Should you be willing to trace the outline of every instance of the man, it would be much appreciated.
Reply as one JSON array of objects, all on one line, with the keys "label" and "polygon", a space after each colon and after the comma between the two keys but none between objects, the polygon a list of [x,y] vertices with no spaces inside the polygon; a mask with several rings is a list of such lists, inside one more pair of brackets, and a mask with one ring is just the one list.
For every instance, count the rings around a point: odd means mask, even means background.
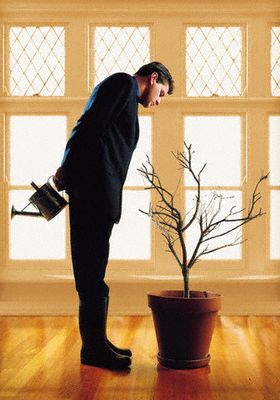
[{"label": "man", "polygon": [[132,155],[137,143],[139,134],[138,117],[138,102],[146,108],[160,104],[162,98],[173,91],[173,79],[165,66],[158,62],[153,62],[141,67],[134,76],[124,73],[113,74],[96,86],[89,99],[81,116],[73,130],[66,147],[62,163],[55,175],[54,181],[58,190],[66,190],[69,195],[71,246],[73,267],[76,286],[80,301],[79,310],[79,325],[82,342],[81,360],[83,364],[112,369],[124,369],[130,365],[131,350],[116,348],[106,337],[106,326],[109,289],[104,280],[109,253],[109,241],[114,224],[119,222],[121,211],[122,190]]}]

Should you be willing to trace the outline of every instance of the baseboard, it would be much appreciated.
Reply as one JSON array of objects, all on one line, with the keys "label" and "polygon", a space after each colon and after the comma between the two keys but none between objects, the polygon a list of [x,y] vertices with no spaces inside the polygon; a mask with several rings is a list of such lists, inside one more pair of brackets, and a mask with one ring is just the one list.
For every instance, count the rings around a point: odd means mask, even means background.
[{"label": "baseboard", "polygon": [[[0,315],[77,315],[78,298],[72,281],[64,281],[55,283],[49,282],[1,282]],[[205,281],[193,280],[192,290],[203,290],[221,293],[223,297],[223,303],[220,315],[280,315],[280,282],[279,278],[247,280],[243,279],[230,279]],[[110,313],[114,315],[149,315],[150,311],[147,304],[147,292],[155,290],[174,289],[181,289],[181,282],[176,279],[163,280],[134,279],[123,281],[112,280],[108,282],[110,287]]]}]

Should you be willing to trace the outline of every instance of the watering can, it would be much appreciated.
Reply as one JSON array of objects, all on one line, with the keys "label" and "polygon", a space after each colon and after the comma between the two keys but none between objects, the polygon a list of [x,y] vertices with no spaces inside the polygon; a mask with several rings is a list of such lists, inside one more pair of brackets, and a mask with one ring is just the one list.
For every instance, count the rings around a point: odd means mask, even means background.
[{"label": "watering can", "polygon": [[[49,221],[53,218],[68,204],[64,197],[59,194],[51,185],[48,180],[45,184],[39,187],[33,182],[31,182],[31,186],[37,191],[29,198],[29,203],[20,211],[16,210],[14,206],[12,206],[11,211],[11,219],[16,215],[36,217],[42,217]],[[29,205],[33,205],[34,207],[38,209],[38,212],[24,211]]]}]

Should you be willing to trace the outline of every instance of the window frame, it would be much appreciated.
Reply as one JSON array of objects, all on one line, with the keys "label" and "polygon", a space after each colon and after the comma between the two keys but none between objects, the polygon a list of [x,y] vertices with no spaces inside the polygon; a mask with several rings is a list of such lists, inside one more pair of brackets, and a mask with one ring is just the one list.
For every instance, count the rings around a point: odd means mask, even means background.
[{"label": "window frame", "polygon": [[[5,56],[5,80],[2,87],[2,100],[6,110],[1,114],[0,123],[6,132],[1,141],[0,154],[4,156],[7,137],[6,119],[11,114],[33,110],[38,114],[55,112],[68,114],[68,127],[73,127],[90,92],[90,30],[95,26],[127,26],[131,25],[150,26],[151,59],[160,59],[167,64],[176,81],[176,91],[174,95],[164,100],[159,110],[139,110],[139,115],[151,115],[153,119],[153,134],[152,157],[159,172],[167,176],[167,181],[172,182],[163,158],[167,154],[162,146],[162,142],[170,147],[171,141],[165,137],[162,141],[161,132],[167,132],[171,125],[162,126],[166,113],[173,116],[176,128],[172,143],[172,149],[182,148],[184,132],[182,119],[184,115],[198,113],[203,116],[208,112],[242,114],[246,120],[246,142],[249,152],[247,162],[248,179],[242,195],[245,202],[261,170],[268,171],[268,118],[279,111],[279,96],[271,96],[270,65],[267,61],[270,51],[270,26],[280,26],[279,16],[273,16],[274,11],[266,10],[260,18],[259,9],[255,10],[238,8],[232,11],[207,7],[198,15],[195,4],[191,9],[175,10],[159,9],[157,14],[151,13],[147,18],[147,12],[143,8],[137,16],[132,9],[124,10],[121,15],[116,12],[106,15],[104,11],[97,13],[83,9],[76,15],[74,10],[62,16],[56,8],[50,9],[47,16],[42,17],[39,9],[29,14],[26,10],[19,18],[16,9],[4,15],[2,36],[7,39],[7,26],[49,25],[65,26],[65,96],[52,98],[44,96],[40,98],[9,96],[4,91],[4,86],[7,81],[7,42],[5,42],[3,52]],[[185,34],[187,26],[207,26],[207,21],[210,26],[243,26],[242,37],[247,37],[243,44],[247,52],[242,58],[244,69],[243,73],[247,89],[241,96],[212,98],[190,97],[186,96],[185,73]],[[264,245],[254,234],[257,229],[261,229],[267,236],[269,227],[269,186],[264,184],[262,206],[266,209],[267,215],[245,227],[244,234],[249,240],[245,242],[242,263],[226,262],[222,260],[210,260],[195,267],[194,276],[203,276],[211,279],[214,271],[221,277],[239,273],[244,275],[252,273],[259,274],[279,274],[279,260],[270,260],[268,239]],[[164,253],[165,247],[159,233],[152,229],[152,258],[148,262],[140,260],[127,261],[121,260],[111,261],[108,276],[120,279],[127,277],[128,273],[133,274],[175,276],[180,274],[178,267],[173,267],[172,257]],[[7,190],[8,184],[3,162],[1,165],[1,195],[4,206],[0,213],[0,220],[4,228],[0,259],[6,276],[12,276],[18,272],[24,276],[25,270],[47,272],[52,274],[69,272],[71,267],[70,247],[67,243],[67,260],[63,263],[45,261],[31,264],[27,262],[9,263],[6,256],[8,216],[7,209]],[[80,48],[82,61],[76,60],[75,55]],[[174,34],[173,39],[166,29],[166,23]],[[82,36],[71,42],[75,36],[80,31]],[[179,194],[183,206],[183,187]],[[181,63],[173,57],[175,51]],[[263,83],[259,78],[261,70],[263,78]],[[265,130],[267,137],[262,137]],[[166,48],[170,49],[166,55]],[[255,35],[257,40],[253,43]]]}]

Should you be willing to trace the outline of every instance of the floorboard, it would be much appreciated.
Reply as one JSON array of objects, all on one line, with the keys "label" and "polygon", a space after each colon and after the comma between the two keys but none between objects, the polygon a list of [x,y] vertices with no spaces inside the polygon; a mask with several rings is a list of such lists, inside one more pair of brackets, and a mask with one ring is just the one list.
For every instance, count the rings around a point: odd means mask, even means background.
[{"label": "floorboard", "polygon": [[280,400],[280,394],[280,317],[229,317],[223,316],[218,319],[211,347],[211,361],[209,367],[183,371],[167,369],[156,364],[157,346],[151,316],[133,316],[129,317],[109,317],[108,330],[112,341],[119,345],[130,346],[133,352],[133,360],[131,370],[124,372],[116,372],[93,367],[81,366],[79,362],[79,354],[80,344],[76,317],[0,317],[0,399],[35,400],[58,400],[62,399],[91,400],[243,400]]}]

